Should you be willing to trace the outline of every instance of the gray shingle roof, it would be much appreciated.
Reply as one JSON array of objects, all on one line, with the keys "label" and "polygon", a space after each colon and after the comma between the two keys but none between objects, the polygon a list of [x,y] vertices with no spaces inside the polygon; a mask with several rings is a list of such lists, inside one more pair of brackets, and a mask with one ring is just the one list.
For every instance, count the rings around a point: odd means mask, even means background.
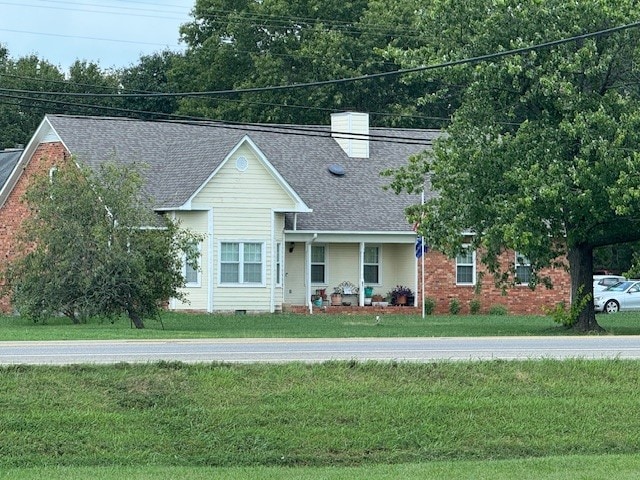
[{"label": "gray shingle roof", "polygon": [[[160,122],[101,117],[82,117],[50,115],[48,119],[62,140],[77,159],[92,166],[109,159],[125,162],[141,162],[148,165],[146,182],[148,192],[155,200],[157,209],[169,209],[184,204],[246,134],[250,138],[313,212],[298,214],[297,229],[316,231],[407,231],[412,229],[403,216],[404,207],[421,200],[417,195],[398,195],[381,189],[390,179],[380,177],[379,172],[387,168],[405,165],[409,156],[424,150],[440,132],[432,130],[385,129],[371,128],[370,135],[374,138],[384,136],[386,141],[370,141],[370,158],[349,158],[329,134],[329,126],[297,127],[312,130],[314,135],[307,135],[288,126],[223,127],[217,124]],[[346,174],[340,178],[328,172],[328,165],[338,163],[345,168]],[[424,142],[418,145],[400,142],[408,138]]]},{"label": "gray shingle roof", "polygon": [[2,188],[9,177],[11,173],[15,167],[23,151],[22,149],[16,149],[14,150],[0,150],[0,189]]}]

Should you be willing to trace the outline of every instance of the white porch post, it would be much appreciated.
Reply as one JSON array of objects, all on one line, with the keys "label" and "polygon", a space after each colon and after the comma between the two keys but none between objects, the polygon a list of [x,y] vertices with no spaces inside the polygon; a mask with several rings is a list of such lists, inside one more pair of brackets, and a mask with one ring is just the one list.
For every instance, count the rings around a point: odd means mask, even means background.
[{"label": "white porch post", "polygon": [[364,259],[365,243],[360,241],[359,248],[359,306],[364,306]]},{"label": "white porch post", "polygon": [[309,313],[313,313],[313,305],[311,299],[311,242],[305,242],[305,282],[306,300],[309,311]]}]

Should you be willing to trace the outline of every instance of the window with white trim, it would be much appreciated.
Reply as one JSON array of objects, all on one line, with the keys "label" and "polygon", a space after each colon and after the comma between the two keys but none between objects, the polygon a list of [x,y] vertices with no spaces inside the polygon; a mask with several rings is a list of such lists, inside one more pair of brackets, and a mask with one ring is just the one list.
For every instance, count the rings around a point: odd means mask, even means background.
[{"label": "window with white trim", "polygon": [[461,285],[474,285],[476,280],[475,251],[467,247],[460,253],[456,257],[456,284]]},{"label": "window with white trim", "polygon": [[199,242],[195,242],[189,246],[190,250],[192,248],[194,252],[184,252],[183,259],[183,268],[182,272],[185,280],[185,287],[195,287],[200,286],[201,279],[200,276],[200,257],[201,255]]},{"label": "window with white trim", "polygon": [[311,245],[311,284],[326,284],[326,255],[325,246],[317,245]]},{"label": "window with white trim", "polygon": [[364,252],[363,271],[363,279],[366,284],[380,284],[380,279],[379,273],[380,271],[380,248],[377,246],[365,246]]},{"label": "window with white trim", "polygon": [[516,279],[518,283],[523,284],[528,284],[531,279],[532,269],[530,260],[525,256],[519,252],[515,252],[515,269]]},{"label": "window with white trim", "polygon": [[222,242],[220,245],[220,283],[227,284],[262,284],[263,280],[264,264],[263,260],[264,256],[264,243],[260,242]]}]

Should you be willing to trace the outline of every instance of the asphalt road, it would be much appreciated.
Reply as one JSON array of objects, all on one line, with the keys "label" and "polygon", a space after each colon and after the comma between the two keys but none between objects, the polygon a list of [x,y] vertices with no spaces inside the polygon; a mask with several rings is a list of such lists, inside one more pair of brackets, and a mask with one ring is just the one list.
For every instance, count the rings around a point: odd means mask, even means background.
[{"label": "asphalt road", "polygon": [[132,363],[163,361],[178,361],[187,363],[210,362],[235,362],[242,363],[265,362],[320,362],[334,360],[414,361],[419,362],[446,361],[473,361],[499,359],[513,360],[536,359],[560,359],[575,358],[598,359],[605,358],[640,359],[640,336],[594,336],[590,337],[491,337],[455,338],[387,338],[339,339],[225,339],[203,340],[91,341],[0,342],[0,364],[45,364],[58,365],[83,363],[106,364],[123,362]]}]

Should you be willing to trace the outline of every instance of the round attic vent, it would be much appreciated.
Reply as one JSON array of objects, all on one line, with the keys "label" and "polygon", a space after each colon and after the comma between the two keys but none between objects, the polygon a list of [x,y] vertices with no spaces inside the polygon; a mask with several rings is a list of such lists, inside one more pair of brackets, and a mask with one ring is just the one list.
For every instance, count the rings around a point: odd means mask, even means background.
[{"label": "round attic vent", "polygon": [[245,156],[239,156],[236,161],[236,167],[238,171],[242,172],[246,171],[248,167],[248,162]]},{"label": "round attic vent", "polygon": [[329,172],[336,176],[340,177],[345,175],[345,170],[343,166],[339,164],[330,164],[328,168]]}]

